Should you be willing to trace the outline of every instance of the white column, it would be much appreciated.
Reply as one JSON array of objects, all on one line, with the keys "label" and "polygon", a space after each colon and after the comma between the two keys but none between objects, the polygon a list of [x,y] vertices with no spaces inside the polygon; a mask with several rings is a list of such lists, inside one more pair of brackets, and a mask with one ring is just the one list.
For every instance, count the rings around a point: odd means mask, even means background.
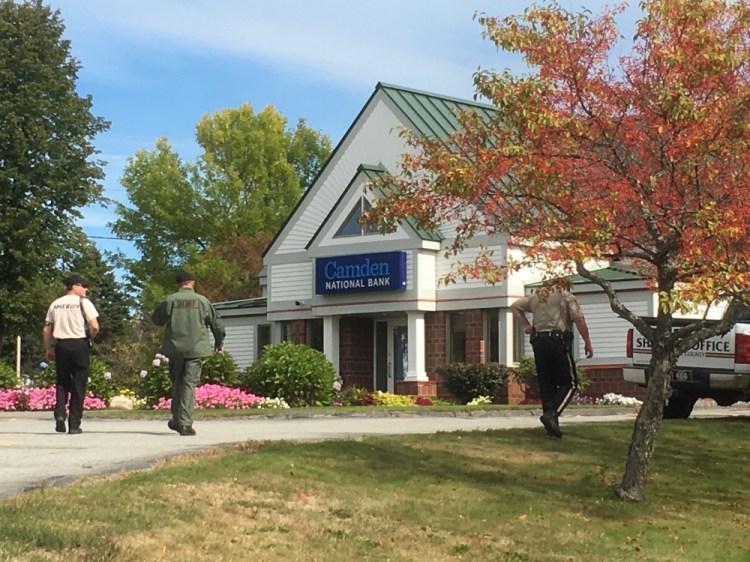
[{"label": "white column", "polygon": [[499,354],[498,361],[501,365],[510,366],[514,364],[513,358],[514,352],[514,325],[513,316],[509,309],[501,309],[498,316],[499,322]]},{"label": "white column", "polygon": [[425,321],[423,312],[408,312],[408,371],[405,377],[405,381],[427,381],[426,366]]},{"label": "white column", "polygon": [[277,344],[281,343],[282,337],[282,326],[281,322],[273,322],[271,325],[271,344]]},{"label": "white column", "polygon": [[327,316],[323,318],[323,350],[326,357],[333,365],[336,373],[340,375],[339,354],[340,341],[339,322],[340,316]]}]

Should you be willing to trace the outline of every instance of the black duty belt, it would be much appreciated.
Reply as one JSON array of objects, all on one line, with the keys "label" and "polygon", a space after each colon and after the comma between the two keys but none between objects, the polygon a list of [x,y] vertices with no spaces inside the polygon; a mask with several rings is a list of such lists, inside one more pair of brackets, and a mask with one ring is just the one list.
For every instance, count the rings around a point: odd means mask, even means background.
[{"label": "black duty belt", "polygon": [[540,338],[544,338],[563,339],[570,336],[568,335],[572,333],[570,332],[558,330],[552,330],[550,331],[534,331],[535,337]]}]

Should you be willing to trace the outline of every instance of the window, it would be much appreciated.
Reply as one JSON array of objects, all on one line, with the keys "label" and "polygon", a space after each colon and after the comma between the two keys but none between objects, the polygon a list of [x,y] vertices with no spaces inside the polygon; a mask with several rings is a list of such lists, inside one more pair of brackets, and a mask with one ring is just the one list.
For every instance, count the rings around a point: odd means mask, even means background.
[{"label": "window", "polygon": [[499,309],[489,309],[484,311],[484,349],[485,363],[499,363]]},{"label": "window", "polygon": [[368,211],[372,208],[366,198],[362,197],[353,208],[348,215],[343,224],[336,233],[334,237],[349,237],[360,236],[380,233],[376,225],[363,225],[359,222],[363,212]]},{"label": "window", "polygon": [[257,333],[256,343],[255,358],[257,360],[263,358],[264,350],[265,346],[271,343],[271,326],[267,324],[257,325],[256,331]]},{"label": "window", "polygon": [[322,352],[324,351],[323,346],[324,339],[323,338],[323,319],[319,318],[309,320],[307,326],[307,345],[312,348]]},{"label": "window", "polygon": [[281,342],[289,341],[291,342],[293,341],[292,334],[292,325],[291,321],[283,321],[280,323],[281,333]]},{"label": "window", "polygon": [[525,333],[522,325],[514,316],[513,321],[513,362],[519,362],[526,353],[525,344],[527,335]]},{"label": "window", "polygon": [[448,356],[449,363],[466,362],[466,337],[465,318],[463,313],[450,313],[448,316],[448,332],[447,336]]}]

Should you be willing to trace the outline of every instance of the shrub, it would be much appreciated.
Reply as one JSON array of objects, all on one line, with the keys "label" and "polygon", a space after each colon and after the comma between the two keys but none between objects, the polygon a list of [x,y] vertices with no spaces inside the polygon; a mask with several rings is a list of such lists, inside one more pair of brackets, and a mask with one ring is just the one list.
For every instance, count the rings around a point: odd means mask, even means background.
[{"label": "shrub", "polygon": [[322,405],[330,405],[335,394],[334,384],[337,380],[335,369],[324,354],[305,345],[284,342],[276,345],[266,345],[262,358],[246,368],[243,373],[241,382],[250,392],[264,397],[281,398],[291,407]]},{"label": "shrub", "polygon": [[212,384],[229,387],[235,387],[239,386],[239,377],[237,364],[231,354],[225,351],[221,353],[214,353],[203,360],[201,380],[203,384]]},{"label": "shrub", "polygon": [[[533,356],[523,356],[518,363],[518,366],[513,369],[513,377],[516,382],[526,386],[526,394],[527,398],[537,399],[540,397],[538,387],[535,362]],[[582,392],[590,383],[587,373],[584,369],[577,367],[576,374],[578,380],[577,391]]]},{"label": "shrub", "polygon": [[15,370],[4,362],[0,361],[0,389],[8,389],[16,387],[18,384],[18,379]]},{"label": "shrub", "polygon": [[140,385],[139,394],[145,400],[146,406],[150,408],[157,404],[161,398],[171,397],[172,382],[169,376],[168,365],[168,359],[164,356],[157,353],[152,362],[151,369],[140,371]]},{"label": "shrub", "polygon": [[480,396],[488,396],[494,400],[499,398],[502,388],[506,387],[509,377],[507,369],[503,366],[495,364],[473,364],[455,363],[438,368],[438,375],[444,383],[447,390],[461,402],[465,404]]},{"label": "shrub", "polygon": [[536,369],[534,357],[526,355],[519,360],[518,364],[512,371],[513,378],[517,383],[525,386],[527,399],[539,399],[539,392],[536,375]]},{"label": "shrub", "polygon": [[341,406],[358,406],[365,405],[364,400],[370,394],[369,390],[363,387],[349,386],[342,389],[339,393],[336,399]]},{"label": "shrub", "polygon": [[87,387],[87,391],[93,395],[101,399],[108,404],[115,394],[115,388],[112,376],[106,364],[98,357],[92,356],[90,360],[90,366],[89,379]]},{"label": "shrub", "polygon": [[39,365],[39,369],[37,372],[33,373],[31,378],[34,386],[44,388],[54,386],[56,383],[56,367],[54,362],[41,362]]}]

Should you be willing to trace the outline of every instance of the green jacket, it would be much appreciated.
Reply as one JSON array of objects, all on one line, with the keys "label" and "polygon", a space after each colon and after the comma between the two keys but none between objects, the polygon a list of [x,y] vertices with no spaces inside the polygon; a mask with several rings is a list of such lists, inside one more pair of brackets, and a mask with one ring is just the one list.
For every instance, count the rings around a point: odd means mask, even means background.
[{"label": "green jacket", "polygon": [[[157,325],[166,327],[162,353],[168,357],[196,358],[212,355],[214,347],[221,347],[225,336],[225,330],[220,318],[212,305],[207,298],[197,293],[191,288],[182,288],[178,291],[168,296],[154,311],[151,317],[152,321]],[[212,346],[209,336],[209,328],[214,338],[214,346]]]}]

